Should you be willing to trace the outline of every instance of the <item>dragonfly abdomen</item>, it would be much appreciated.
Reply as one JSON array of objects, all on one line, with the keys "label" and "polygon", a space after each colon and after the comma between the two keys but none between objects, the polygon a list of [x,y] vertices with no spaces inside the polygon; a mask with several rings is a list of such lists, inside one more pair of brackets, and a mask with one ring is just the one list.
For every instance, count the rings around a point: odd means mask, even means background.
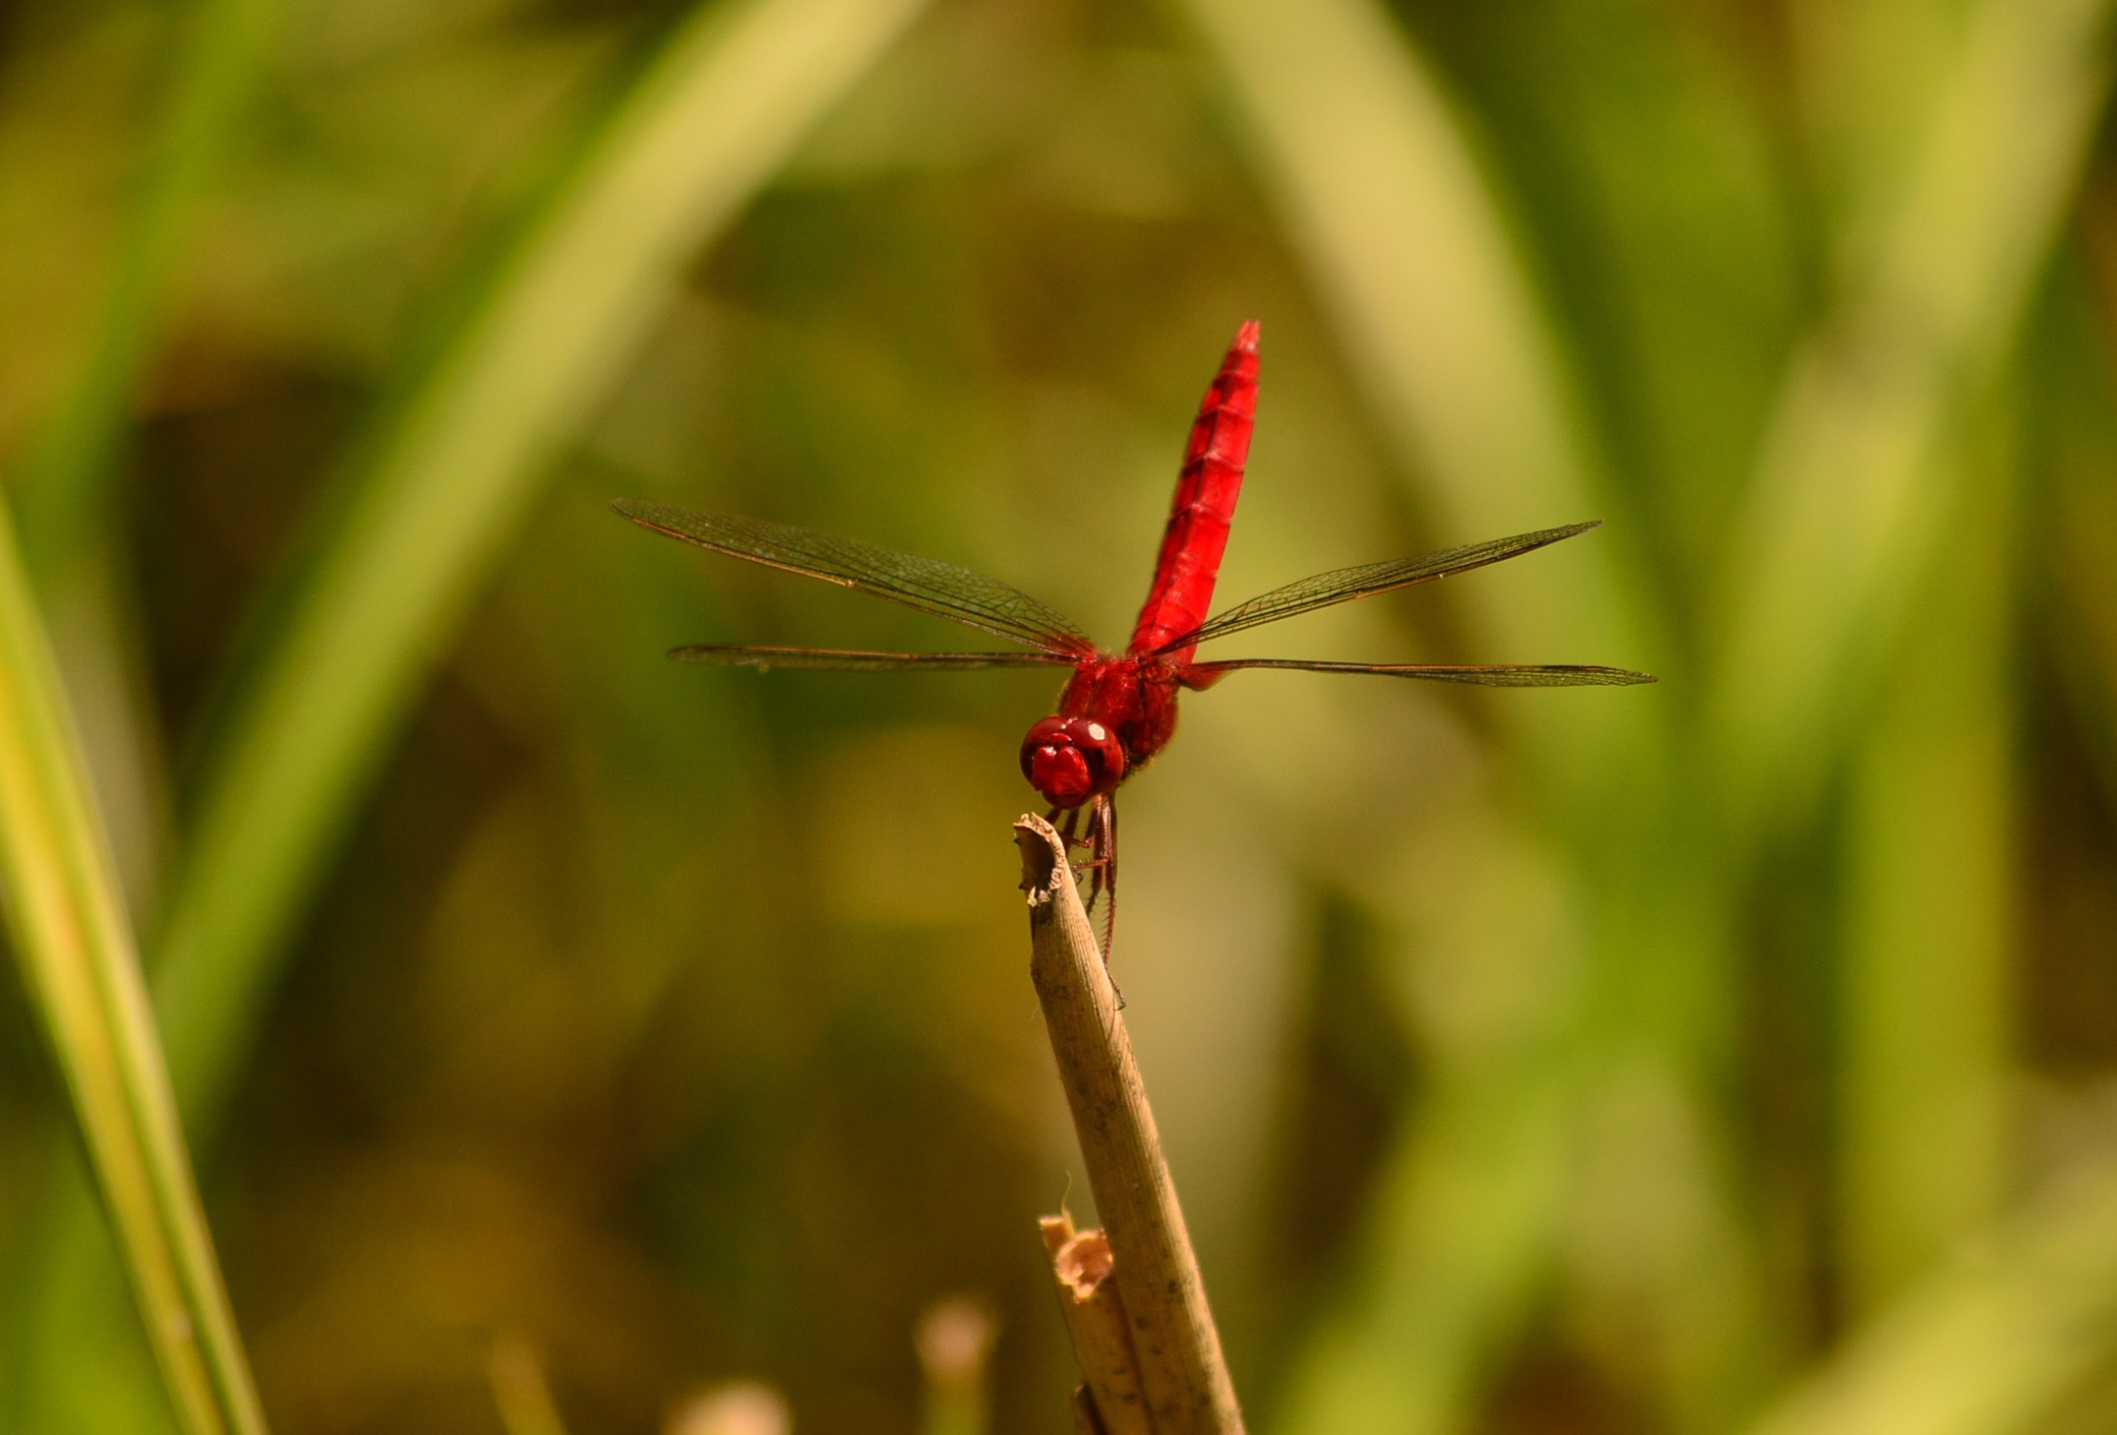
[{"label": "dragonfly abdomen", "polygon": [[[1195,629],[1207,616],[1240,491],[1254,422],[1258,366],[1258,326],[1254,321],[1243,324],[1205,396],[1193,424],[1148,599],[1140,612],[1128,652],[1147,654]],[[1168,655],[1179,662],[1189,659],[1189,648]]]}]

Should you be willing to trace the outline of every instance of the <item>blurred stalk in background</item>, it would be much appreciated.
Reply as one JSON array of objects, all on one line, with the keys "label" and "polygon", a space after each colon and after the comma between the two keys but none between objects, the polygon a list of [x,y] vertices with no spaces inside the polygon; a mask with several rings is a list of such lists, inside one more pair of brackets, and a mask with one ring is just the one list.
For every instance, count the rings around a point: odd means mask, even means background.
[{"label": "blurred stalk in background", "polygon": [[[1711,768],[1686,767],[1681,736],[1644,729],[1597,751],[1571,714],[1556,753],[1532,768],[1548,790],[1591,774],[1609,783],[1575,814],[1588,926],[1609,1015],[1590,1024],[1585,1068],[1536,1049],[1472,1106],[1488,1113],[1464,1149],[1414,1162],[1464,1166],[1448,1184],[1505,1191],[1511,1169],[1556,1197],[1568,1187],[1561,1150],[1583,1139],[1629,1209],[1588,1271],[1642,1289],[1677,1426],[1718,1429],[1760,1391],[1754,1362],[1772,1347],[1752,1303],[1756,1274],[1709,1109],[1735,1027],[1724,904],[1745,892],[1739,869],[1699,865],[1698,854],[1753,861],[1760,830],[1812,822],[1827,762],[1853,726],[1834,690],[1863,685],[1896,631],[1905,574],[1922,572],[1957,461],[1941,457],[1946,405],[1976,402],[2023,309],[2106,90],[2100,6],[1976,5],[1933,72],[1931,97],[1910,96],[1894,165],[1862,167],[1843,267],[1809,355],[1798,358],[1734,541],[1724,611],[1736,616],[1705,705]],[[1576,387],[1563,382],[1467,143],[1429,80],[1360,6],[1287,6],[1198,6],[1224,50],[1293,222],[1404,428],[1405,448],[1477,527],[1506,526],[1529,491],[1545,508],[1578,501],[1596,462],[1579,446]],[[2001,1146],[1990,1125],[2003,1083],[2005,987],[1996,970],[2007,866],[1998,733],[1981,732],[1867,809],[1898,841],[1855,895],[1878,903],[1851,945],[1850,1272],[1856,1284],[1882,1275],[1890,1241],[1920,1243],[1889,1274],[1918,1268],[1988,1209]],[[1466,1281],[1441,1274],[1467,1239],[1465,1206],[1426,1202],[1409,1187],[1367,1315],[1326,1339],[1296,1420],[1316,1430],[1453,1428],[1496,1324],[1521,1320],[1523,1266]],[[1496,633],[1550,631],[1557,610],[1633,660],[1621,634],[1668,631],[1670,622],[1594,623],[1657,587],[1641,572],[1540,596],[1542,614],[1494,614]],[[1543,1159],[1495,1157],[1491,1113],[1549,1104],[1556,1062],[1564,1083],[1615,1081],[1570,1131],[1564,1116],[1517,1120],[1521,1140],[1557,1143]],[[1900,771],[1948,722],[1929,689],[1909,730],[1882,728],[1873,751]],[[2001,618],[1956,610],[1947,662],[1968,662],[1979,634],[2000,642]],[[1495,1243],[1521,1260],[1558,1235],[1549,1204],[1542,1228],[1518,1226]],[[1937,684],[1977,703],[2001,674],[1952,667]],[[1963,953],[1953,959],[1884,925],[1898,912]],[[1947,586],[1950,603],[1993,562],[1967,551]],[[1979,540],[2003,545],[2005,526],[1973,509]],[[1531,1208],[1505,1200],[1482,1208],[1489,1221]],[[1967,805],[1921,818],[1909,800]],[[1879,992],[1890,963],[1918,974]],[[1669,1230],[1661,1251],[1631,1222]]]},{"label": "blurred stalk in background", "polygon": [[[987,1368],[993,1429],[1064,1430],[1065,1355],[1028,1218],[1063,1190],[1070,1153],[1023,1000],[1003,822],[1021,806],[1010,756],[1041,683],[689,673],[656,655],[700,639],[920,647],[929,625],[635,544],[603,512],[614,487],[845,532],[993,571],[1113,632],[1137,599],[1197,385],[1236,319],[1266,321],[1258,447],[1223,586],[1237,598],[1299,573],[1591,516],[1607,528],[1512,570],[1317,618],[1284,641],[1316,656],[1626,663],[1663,675],[1651,692],[1458,695],[1258,675],[1187,703],[1185,740],[1128,792],[1127,986],[1245,1400],[1264,1428],[1325,1431],[2063,1431],[2112,1419],[2108,1163],[2117,1158],[2117,510],[2110,340],[2117,304],[2107,7],[2098,0],[1532,1],[1498,8],[1377,0],[1022,0],[364,3],[27,6],[0,86],[0,446],[150,967],[162,1032],[274,1423],[294,1432],[489,1428],[495,1348],[539,1352],[509,1420],[654,1429],[688,1389],[764,1378],[811,1429],[982,1423],[987,1399],[936,1397],[902,1338],[942,1295],[970,1290],[1002,1331]],[[58,1092],[16,1019],[0,1025],[0,1229],[8,1232],[9,1429],[149,1428],[156,1403],[91,1205],[50,1134]]]},{"label": "blurred stalk in background", "polygon": [[[243,665],[245,681],[226,700],[158,943],[157,1004],[178,1088],[193,1128],[202,1131],[241,1057],[294,908],[304,897],[419,676],[523,509],[532,483],[637,342],[682,264],[766,175],[800,133],[920,6],[921,0],[763,0],[707,10],[663,40],[497,262],[454,299],[468,312],[378,416],[341,483],[336,514]],[[119,398],[143,345],[178,206],[194,195],[209,150],[250,53],[253,28],[222,21],[193,50],[175,152],[131,227],[137,241],[75,410],[65,416],[62,450],[29,473],[26,493],[50,509],[46,547],[71,547],[114,439],[91,431],[121,422]],[[63,1210],[50,1219],[67,1253],[47,1261],[54,1283],[94,1282],[98,1268],[71,1235],[87,1226]],[[54,1372],[75,1342],[55,1342],[36,1362]],[[46,1309],[72,1309],[81,1297],[54,1292]]]}]

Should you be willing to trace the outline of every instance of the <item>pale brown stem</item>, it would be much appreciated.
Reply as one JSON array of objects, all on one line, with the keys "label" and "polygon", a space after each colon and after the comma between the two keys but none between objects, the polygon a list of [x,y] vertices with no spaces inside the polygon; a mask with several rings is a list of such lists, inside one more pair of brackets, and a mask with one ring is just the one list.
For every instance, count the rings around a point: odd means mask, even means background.
[{"label": "pale brown stem", "polygon": [[1032,948],[1031,969],[1091,1186],[1124,1291],[1122,1300],[1153,1435],[1240,1435],[1243,1423],[1175,1191],[1111,984],[1055,829],[1038,817],[1024,815],[1015,826],[1024,861],[1023,888],[1029,895]]},{"label": "pale brown stem", "polygon": [[1069,1215],[1063,1213],[1039,1221],[1059,1290],[1061,1311],[1103,1435],[1155,1435],[1147,1413],[1124,1306],[1107,1239],[1100,1230],[1077,1232]]}]

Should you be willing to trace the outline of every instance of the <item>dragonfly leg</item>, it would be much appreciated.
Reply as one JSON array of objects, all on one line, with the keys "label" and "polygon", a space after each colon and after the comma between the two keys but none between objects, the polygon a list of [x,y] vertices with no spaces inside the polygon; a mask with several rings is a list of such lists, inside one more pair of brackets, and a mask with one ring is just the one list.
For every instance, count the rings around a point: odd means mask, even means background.
[{"label": "dragonfly leg", "polygon": [[[1099,899],[1104,901],[1104,927],[1102,949],[1107,972],[1111,945],[1114,938],[1115,900],[1115,842],[1116,832],[1114,802],[1108,794],[1097,795],[1088,808],[1053,809],[1046,820],[1052,822],[1064,842],[1077,885],[1087,879],[1084,909],[1092,914]],[[1079,862],[1072,862],[1070,855],[1074,847],[1086,848],[1087,856]],[[1125,1005],[1121,991],[1116,994],[1120,1010]],[[1087,830],[1082,830],[1084,815]]]},{"label": "dragonfly leg", "polygon": [[[1059,833],[1077,884],[1081,882],[1094,863],[1090,861],[1072,862],[1071,853],[1075,847],[1088,848],[1093,855],[1093,837],[1081,835],[1082,808],[1076,807],[1063,809],[1054,808],[1047,817]],[[1092,886],[1086,904],[1092,908],[1096,890]]]},{"label": "dragonfly leg", "polygon": [[[1103,893],[1103,971],[1109,971],[1109,949],[1118,941],[1118,802],[1104,793],[1094,803],[1094,868],[1094,883]],[[1118,1010],[1124,1010],[1124,995],[1112,981],[1108,989],[1118,995]]]},{"label": "dragonfly leg", "polygon": [[1083,844],[1078,836],[1079,808],[1053,808],[1045,819],[1052,824],[1062,838],[1069,855],[1072,848]]}]

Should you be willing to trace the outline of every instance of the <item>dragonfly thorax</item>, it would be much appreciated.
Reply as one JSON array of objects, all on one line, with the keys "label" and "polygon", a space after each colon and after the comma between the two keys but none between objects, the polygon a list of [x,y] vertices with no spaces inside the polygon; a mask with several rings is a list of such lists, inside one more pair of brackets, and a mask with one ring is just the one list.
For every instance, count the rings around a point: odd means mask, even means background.
[{"label": "dragonfly thorax", "polygon": [[1178,669],[1155,657],[1099,656],[1078,666],[1059,699],[1058,716],[1096,721],[1112,731],[1123,748],[1127,771],[1140,769],[1169,742],[1175,727],[1180,677]]},{"label": "dragonfly thorax", "polygon": [[1173,666],[1155,659],[1101,656],[1079,665],[1060,698],[1058,714],[1035,723],[1025,738],[1020,760],[1025,777],[1055,807],[1070,808],[1110,792],[1155,755],[1173,734],[1180,676]]}]

